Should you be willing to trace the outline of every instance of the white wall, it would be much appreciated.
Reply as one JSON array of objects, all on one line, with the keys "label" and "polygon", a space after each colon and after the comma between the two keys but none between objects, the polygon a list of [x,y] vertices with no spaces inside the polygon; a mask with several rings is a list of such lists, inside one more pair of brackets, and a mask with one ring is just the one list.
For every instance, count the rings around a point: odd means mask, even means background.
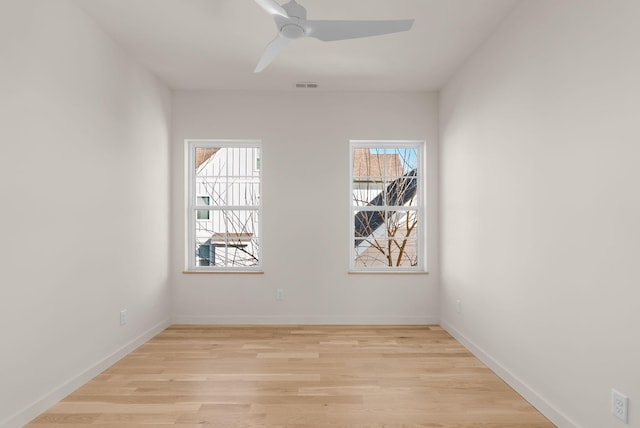
[{"label": "white wall", "polygon": [[[170,94],[155,78],[131,62],[75,5],[65,0],[13,0],[0,2],[0,321],[0,426],[20,426],[167,323],[169,314],[168,259],[169,221],[168,139]],[[119,309],[129,310],[129,325],[119,327]]]},{"label": "white wall", "polygon": [[[610,414],[610,390],[613,386],[630,397],[630,426],[640,427],[640,343],[638,339],[640,290],[638,271],[640,249],[640,1],[535,0],[523,2],[445,87],[441,94],[441,206],[442,272],[441,313],[443,324],[485,359],[561,427],[626,427]],[[455,300],[461,299],[462,314],[455,313]]]},{"label": "white wall", "polygon": [[[370,93],[206,93],[178,92],[174,94],[173,117],[172,162],[173,171],[172,256],[173,313],[175,322],[232,323],[425,323],[438,321],[437,198],[437,97],[432,94]],[[351,139],[422,139],[427,141],[429,209],[428,275],[351,275],[347,274],[349,263],[349,143]],[[263,143],[262,163],[263,179],[263,257],[264,275],[230,274],[183,274],[184,262],[185,139],[261,139]],[[277,288],[284,288],[285,300],[276,302]]]}]

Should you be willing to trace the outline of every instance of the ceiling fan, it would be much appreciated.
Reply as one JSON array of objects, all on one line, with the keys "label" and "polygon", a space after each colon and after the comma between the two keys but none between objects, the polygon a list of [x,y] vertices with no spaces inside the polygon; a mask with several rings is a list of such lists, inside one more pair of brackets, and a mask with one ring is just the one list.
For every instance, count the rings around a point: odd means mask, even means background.
[{"label": "ceiling fan", "polygon": [[274,0],[255,0],[263,9],[273,17],[278,29],[278,34],[275,39],[268,44],[254,71],[258,73],[265,69],[275,58],[282,49],[292,41],[304,37],[312,37],[324,41],[332,41],[367,37],[405,31],[410,29],[415,20],[306,20],[306,8],[291,0],[282,6]]}]

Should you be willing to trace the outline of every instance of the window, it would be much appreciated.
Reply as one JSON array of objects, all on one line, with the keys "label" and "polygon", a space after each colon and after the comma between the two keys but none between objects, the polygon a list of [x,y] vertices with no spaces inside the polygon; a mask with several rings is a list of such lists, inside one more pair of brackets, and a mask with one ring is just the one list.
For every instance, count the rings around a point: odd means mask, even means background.
[{"label": "window", "polygon": [[350,236],[351,256],[351,271],[425,271],[424,236],[424,206],[425,202],[423,182],[424,172],[424,142],[370,141],[351,141],[351,232]]},{"label": "window", "polygon": [[260,232],[261,206],[261,171],[254,168],[261,155],[261,147],[259,142],[215,141],[187,141],[188,157],[188,270],[193,271],[242,271],[259,270],[261,266],[261,236]]}]

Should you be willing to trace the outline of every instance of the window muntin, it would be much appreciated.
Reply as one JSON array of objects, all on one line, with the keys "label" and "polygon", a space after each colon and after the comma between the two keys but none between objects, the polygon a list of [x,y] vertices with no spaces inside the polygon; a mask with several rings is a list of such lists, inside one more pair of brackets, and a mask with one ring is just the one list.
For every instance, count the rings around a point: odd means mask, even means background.
[{"label": "window muntin", "polygon": [[424,191],[422,178],[424,173],[424,142],[372,141],[351,142],[351,257],[350,268],[355,271],[424,271]]},{"label": "window muntin", "polygon": [[261,155],[261,146],[259,142],[213,141],[189,141],[188,146],[189,159],[188,256],[188,270],[218,271],[223,270],[260,270],[261,262],[261,171],[254,168]]}]

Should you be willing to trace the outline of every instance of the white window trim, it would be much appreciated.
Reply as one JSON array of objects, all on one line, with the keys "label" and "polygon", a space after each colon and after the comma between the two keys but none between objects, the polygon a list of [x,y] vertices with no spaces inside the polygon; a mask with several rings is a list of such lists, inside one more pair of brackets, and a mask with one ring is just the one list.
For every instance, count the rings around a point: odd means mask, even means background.
[{"label": "white window trim", "polygon": [[[212,139],[186,139],[185,144],[185,161],[186,189],[185,208],[186,216],[185,268],[184,273],[263,273],[262,260],[264,237],[262,223],[262,140],[234,140]],[[197,266],[195,258],[195,223],[197,210],[211,210],[211,205],[204,206],[196,204],[195,179],[195,169],[191,169],[195,162],[195,147],[202,148],[227,147],[258,148],[260,152],[261,166],[259,172],[259,188],[260,202],[257,208],[259,221],[260,243],[258,250],[258,264],[254,266],[239,267]],[[232,209],[256,209],[256,206],[228,206]]]},{"label": "white window trim", "polygon": [[[386,274],[393,273],[427,273],[426,236],[426,214],[427,210],[426,185],[425,179],[426,175],[426,142],[422,140],[350,140],[349,147],[349,222],[350,226],[349,239],[350,256],[349,265],[349,273],[382,273]],[[417,148],[417,178],[418,188],[416,209],[418,220],[416,242],[418,255],[417,266],[411,267],[384,267],[380,266],[372,267],[355,267],[355,261],[356,251],[353,244],[355,237],[353,194],[353,165],[354,161],[353,154],[355,148],[376,148],[374,147],[385,148]],[[378,207],[371,207],[372,211],[381,209]]]}]

